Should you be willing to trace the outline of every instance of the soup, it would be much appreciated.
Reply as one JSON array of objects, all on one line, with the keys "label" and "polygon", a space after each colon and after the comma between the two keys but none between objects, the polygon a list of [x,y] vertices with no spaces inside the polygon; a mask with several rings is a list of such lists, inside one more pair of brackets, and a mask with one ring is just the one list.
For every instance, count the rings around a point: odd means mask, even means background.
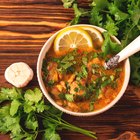
[{"label": "soup", "polygon": [[[105,60],[102,54],[101,49],[87,51],[77,48],[69,50],[67,53],[59,55],[54,52],[53,45],[50,50],[46,53],[46,57],[44,59],[42,69],[42,76],[47,90],[50,95],[56,103],[57,104],[62,107],[68,110],[75,112],[89,112],[93,111],[98,110],[104,107],[114,100],[114,99],[118,94],[123,84],[125,71],[124,70],[124,65],[123,63],[119,64],[116,68],[108,70],[104,69],[104,64]],[[107,58],[107,59],[111,57],[111,55],[110,54]]]}]

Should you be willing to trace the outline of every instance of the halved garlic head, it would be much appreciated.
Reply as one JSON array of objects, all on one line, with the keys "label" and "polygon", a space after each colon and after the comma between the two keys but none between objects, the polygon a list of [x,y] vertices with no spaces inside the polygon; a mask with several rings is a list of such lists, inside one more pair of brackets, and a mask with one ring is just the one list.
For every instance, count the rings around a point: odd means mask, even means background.
[{"label": "halved garlic head", "polygon": [[16,87],[21,88],[19,87],[24,87],[32,80],[34,73],[33,75],[33,71],[26,63],[22,62],[16,62],[18,63],[14,63],[9,66],[5,71],[5,79],[10,83]]}]

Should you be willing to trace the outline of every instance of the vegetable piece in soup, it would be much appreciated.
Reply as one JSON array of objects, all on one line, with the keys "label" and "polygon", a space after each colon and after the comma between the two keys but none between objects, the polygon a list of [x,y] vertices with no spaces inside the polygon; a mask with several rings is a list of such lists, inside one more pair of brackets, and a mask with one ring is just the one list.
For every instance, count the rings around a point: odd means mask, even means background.
[{"label": "vegetable piece in soup", "polygon": [[[110,103],[118,94],[122,86],[124,79],[124,65],[123,63],[119,64],[116,68],[109,70],[105,70],[104,65],[103,67],[104,63],[105,60],[102,55],[101,51],[97,52],[93,51],[89,52],[87,52],[77,49],[75,49],[66,54],[67,55],[57,56],[53,51],[51,48],[44,59],[42,70],[42,74],[44,81],[45,84],[48,91],[57,104],[68,110],[76,112],[88,112],[98,110],[104,107]],[[110,57],[109,55],[107,59]]]}]

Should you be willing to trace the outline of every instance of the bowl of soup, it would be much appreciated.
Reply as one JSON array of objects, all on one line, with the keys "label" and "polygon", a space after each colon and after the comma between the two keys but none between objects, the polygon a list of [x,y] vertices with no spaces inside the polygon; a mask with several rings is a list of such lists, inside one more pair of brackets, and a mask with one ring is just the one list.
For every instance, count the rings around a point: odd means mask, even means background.
[{"label": "bowl of soup", "polygon": [[[115,54],[109,54],[104,57],[102,50],[102,46],[104,42],[103,32],[105,32],[105,30],[99,27],[85,24],[80,25],[76,25],[69,27],[67,27],[57,32],[47,40],[42,49],[39,55],[37,65],[37,75],[39,84],[42,91],[45,96],[49,101],[53,105],[60,110],[68,114],[76,116],[87,116],[96,115],[101,113],[109,109],[118,102],[124,93],[127,87],[129,81],[130,73],[130,68],[129,59],[127,59],[114,68],[109,70],[105,69],[104,65],[105,61]],[[93,46],[85,47],[81,47],[84,46],[84,40],[81,46],[75,47],[72,46],[70,50],[62,48],[58,51],[56,51],[58,45],[56,39],[59,35],[59,38],[65,30],[66,31],[73,26],[77,33],[77,29],[81,28],[82,30],[92,28],[98,32],[102,37],[102,42],[98,42],[94,40],[92,35],[92,40]],[[120,42],[116,37],[112,36],[111,39],[115,42],[119,44]],[[84,37],[88,37],[87,33],[83,31]],[[64,41],[63,42],[63,38],[61,44],[63,45]],[[68,38],[66,34],[64,37]],[[90,32],[88,36],[91,36]],[[67,44],[70,45],[69,41]],[[67,47],[67,45],[63,46]]]}]

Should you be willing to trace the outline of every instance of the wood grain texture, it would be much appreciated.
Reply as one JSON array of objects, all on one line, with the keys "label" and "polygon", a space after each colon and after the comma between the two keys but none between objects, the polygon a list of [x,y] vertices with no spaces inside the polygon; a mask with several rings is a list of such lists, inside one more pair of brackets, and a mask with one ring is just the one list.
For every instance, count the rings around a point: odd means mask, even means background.
[{"label": "wood grain texture", "polygon": [[[70,9],[64,9],[60,0],[0,0],[0,87],[11,87],[10,83],[7,83],[4,77],[4,71],[10,64],[14,62],[23,61],[29,64],[33,69],[35,73],[34,80],[27,86],[31,87],[38,86],[36,74],[36,64],[39,53],[43,45],[48,38],[54,33],[60,29],[66,26],[73,17],[73,11]],[[64,114],[63,118],[71,123],[83,128],[97,132],[98,138],[100,140],[108,140],[112,138],[116,137],[121,133],[125,131],[135,131],[140,137],[140,99],[134,94],[134,90],[136,87],[129,86],[123,97],[121,99],[114,107],[104,113],[100,115],[89,117],[76,117]],[[66,131],[61,131],[60,133],[63,140],[73,140],[77,139],[86,140],[91,140],[91,138],[82,135],[77,133]],[[85,5],[87,4],[87,0],[80,0],[79,3]],[[9,138],[1,135],[0,140],[6,140]]]}]

